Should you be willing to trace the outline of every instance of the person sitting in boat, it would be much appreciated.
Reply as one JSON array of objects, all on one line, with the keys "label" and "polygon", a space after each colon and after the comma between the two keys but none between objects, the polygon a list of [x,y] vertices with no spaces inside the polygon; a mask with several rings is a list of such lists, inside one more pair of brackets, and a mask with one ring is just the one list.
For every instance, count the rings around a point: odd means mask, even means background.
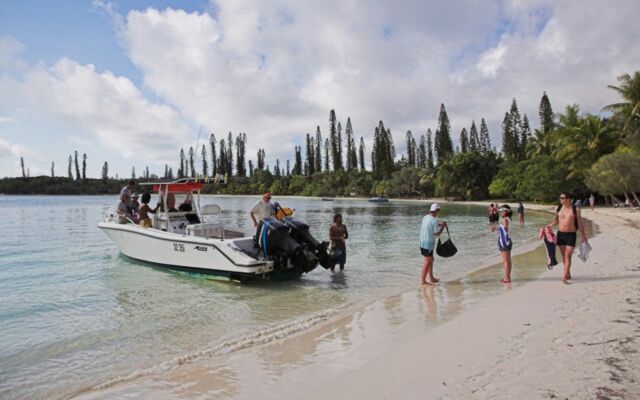
[{"label": "person sitting in boat", "polygon": [[144,193],[142,196],[141,201],[143,205],[140,207],[138,215],[139,221],[140,226],[148,228],[152,227],[152,222],[149,216],[149,213],[155,214],[158,209],[161,205],[158,205],[153,209],[150,208],[148,204],[150,201],[151,195],[148,193]]},{"label": "person sitting in boat", "polygon": [[254,223],[254,227],[257,227],[260,221],[265,218],[273,216],[275,213],[275,206],[271,202],[271,192],[267,190],[263,194],[261,199],[256,202],[250,211],[250,215]]},{"label": "person sitting in boat", "polygon": [[192,205],[192,196],[190,192],[189,194],[187,194],[184,201],[179,205],[178,209],[179,211],[188,212],[193,210]]}]

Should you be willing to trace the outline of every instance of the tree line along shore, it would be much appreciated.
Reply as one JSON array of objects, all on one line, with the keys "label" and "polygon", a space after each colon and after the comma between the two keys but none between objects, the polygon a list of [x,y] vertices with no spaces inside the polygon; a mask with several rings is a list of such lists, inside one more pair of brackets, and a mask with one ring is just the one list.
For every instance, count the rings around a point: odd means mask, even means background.
[{"label": "tree line along shore", "polygon": [[110,177],[108,162],[103,163],[101,179],[86,177],[87,154],[83,154],[81,169],[77,150],[69,159],[66,177],[55,176],[53,162],[50,176],[31,177],[21,156],[22,177],[0,179],[0,194],[117,194],[126,181],[134,177],[138,182],[189,177],[208,183],[210,177],[223,178],[225,184],[206,184],[202,192],[216,194],[257,194],[269,190],[277,195],[326,196],[382,196],[398,198],[444,197],[462,200],[501,198],[521,201],[548,202],[554,200],[560,191],[569,191],[577,198],[586,198],[591,193],[599,194],[607,202],[622,199],[640,203],[637,194],[640,189],[640,70],[632,75],[626,74],[618,77],[618,85],[609,85],[620,97],[620,102],[604,106],[598,115],[582,113],[578,104],[567,105],[562,112],[555,113],[546,92],[540,98],[537,128],[532,129],[528,116],[520,112],[515,98],[505,114],[501,125],[502,147],[499,151],[492,146],[488,129],[483,117],[478,125],[473,121],[459,133],[459,144],[454,149],[450,124],[445,105],[441,105],[435,133],[429,129],[418,137],[408,130],[404,136],[406,153],[397,155],[391,130],[380,121],[374,131],[372,149],[366,150],[363,137],[356,141],[350,119],[347,118],[344,132],[334,110],[330,111],[328,137],[323,138],[319,125],[314,135],[306,134],[305,147],[295,145],[293,163],[276,160],[269,166],[264,148],[258,150],[255,162],[246,158],[247,135],[243,133],[218,140],[213,133],[196,156],[197,149],[180,150],[176,169],[166,163],[163,174],[151,174],[148,167],[138,176],[133,167],[131,178]]}]

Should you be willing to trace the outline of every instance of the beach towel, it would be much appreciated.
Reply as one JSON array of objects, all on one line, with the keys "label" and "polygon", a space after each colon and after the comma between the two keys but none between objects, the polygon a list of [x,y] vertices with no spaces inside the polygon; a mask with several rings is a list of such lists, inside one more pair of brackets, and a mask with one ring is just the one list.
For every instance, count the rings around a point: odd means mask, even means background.
[{"label": "beach towel", "polygon": [[589,253],[592,249],[592,248],[588,242],[582,242],[579,248],[579,253],[578,257],[584,262],[586,262],[588,258]]},{"label": "beach towel", "polygon": [[556,259],[556,239],[552,229],[548,227],[545,227],[540,229],[539,239],[543,240],[545,245],[546,252],[547,258],[547,266],[549,269],[553,269],[553,266],[557,265],[558,263]]}]

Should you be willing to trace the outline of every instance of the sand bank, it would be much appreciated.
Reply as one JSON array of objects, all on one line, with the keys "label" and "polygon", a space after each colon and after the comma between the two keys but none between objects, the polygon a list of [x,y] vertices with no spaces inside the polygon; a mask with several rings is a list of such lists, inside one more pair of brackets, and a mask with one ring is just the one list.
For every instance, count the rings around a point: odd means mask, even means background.
[{"label": "sand bank", "polygon": [[[514,260],[514,284],[507,286],[497,283],[498,274],[479,272],[463,279],[389,297],[296,335],[259,347],[220,356],[87,394],[83,398],[118,398],[329,399],[447,399],[628,398],[640,398],[640,360],[638,354],[640,334],[640,213],[616,209],[598,209],[594,212],[584,210],[583,215],[598,224],[599,234],[590,240],[594,250],[586,264],[574,257],[572,285],[561,285],[561,265],[550,271],[542,267],[533,274],[518,272],[519,261]],[[528,209],[552,209],[527,205]],[[487,295],[477,295],[484,289]]]}]

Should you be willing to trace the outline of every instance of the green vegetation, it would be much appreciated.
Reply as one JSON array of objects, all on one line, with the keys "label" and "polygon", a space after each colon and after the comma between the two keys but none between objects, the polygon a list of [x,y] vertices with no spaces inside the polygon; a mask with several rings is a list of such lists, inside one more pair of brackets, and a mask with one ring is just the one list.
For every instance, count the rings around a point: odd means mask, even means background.
[{"label": "green vegetation", "polygon": [[[396,154],[392,132],[381,120],[373,133],[373,147],[368,155],[363,136],[357,141],[349,117],[344,132],[334,110],[329,112],[329,135],[324,139],[319,125],[314,135],[306,134],[304,148],[295,145],[292,165],[274,159],[270,168],[264,150],[259,148],[255,162],[247,159],[245,152],[247,136],[242,132],[234,139],[231,133],[219,142],[212,133],[208,145],[201,148],[201,170],[196,171],[195,160],[198,149],[180,149],[179,164],[174,175],[172,166],[166,165],[163,178],[195,177],[207,181],[207,176],[226,177],[227,185],[206,185],[205,193],[242,194],[257,194],[269,189],[276,195],[332,196],[442,197],[469,200],[492,198],[544,202],[553,201],[561,190],[573,192],[577,198],[586,198],[592,190],[602,195],[623,195],[628,199],[639,200],[636,194],[640,189],[640,71],[618,77],[620,86],[608,86],[622,97],[623,101],[603,107],[606,116],[581,113],[578,104],[567,105],[562,113],[554,114],[549,97],[544,92],[539,104],[539,126],[532,130],[528,116],[520,114],[515,98],[505,113],[501,128],[502,146],[500,153],[492,146],[486,122],[482,117],[479,132],[474,120],[459,133],[460,146],[454,149],[451,137],[451,124],[444,104],[441,104],[435,135],[430,129],[418,137],[410,131],[405,132],[406,154]],[[0,193],[87,194],[117,193],[126,181],[108,178],[108,163],[104,163],[101,180],[87,179],[85,173],[87,155],[83,154],[81,174],[78,152],[69,158],[68,178],[54,178],[54,164],[51,165],[51,177],[31,178],[21,157],[22,177],[0,180]],[[140,179],[156,179],[147,168]]]}]

